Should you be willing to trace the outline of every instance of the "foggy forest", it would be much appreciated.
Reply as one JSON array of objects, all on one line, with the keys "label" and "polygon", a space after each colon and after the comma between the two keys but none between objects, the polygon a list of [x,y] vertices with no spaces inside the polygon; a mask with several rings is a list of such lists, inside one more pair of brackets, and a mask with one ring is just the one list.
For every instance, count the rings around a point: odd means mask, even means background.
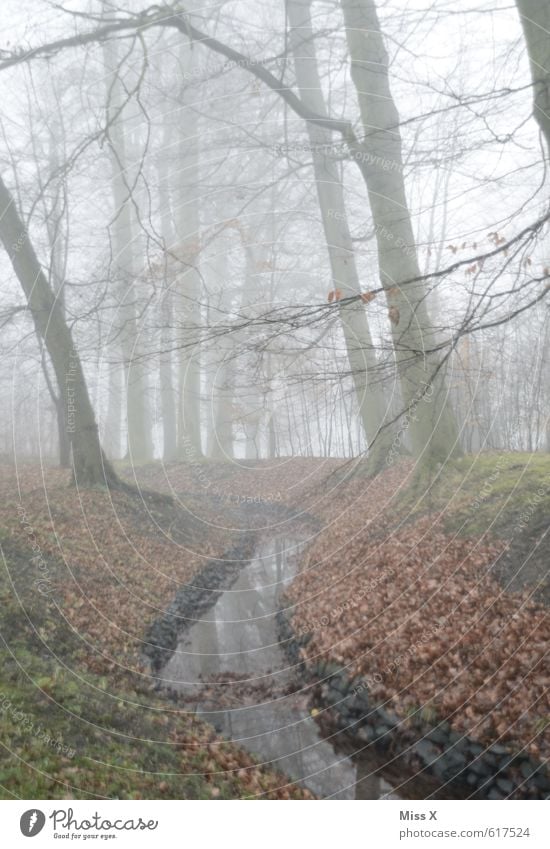
[{"label": "foggy forest", "polygon": [[39,800],[538,800],[550,798],[549,546],[550,508],[550,3],[546,0],[400,0],[229,0],[215,4],[129,0],[3,0],[0,45],[0,353],[0,593],[0,798]]}]

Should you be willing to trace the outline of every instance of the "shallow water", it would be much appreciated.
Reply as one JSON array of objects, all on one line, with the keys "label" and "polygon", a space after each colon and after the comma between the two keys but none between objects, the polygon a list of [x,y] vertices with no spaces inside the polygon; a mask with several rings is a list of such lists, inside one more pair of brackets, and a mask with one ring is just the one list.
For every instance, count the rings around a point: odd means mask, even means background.
[{"label": "shallow water", "polygon": [[364,759],[357,765],[345,754],[339,753],[321,735],[308,707],[307,690],[300,692],[300,672],[290,665],[278,642],[276,617],[282,592],[295,575],[300,547],[300,540],[286,537],[274,539],[259,546],[254,559],[244,567],[234,585],[222,594],[214,606],[182,636],[175,652],[161,673],[162,683],[196,705],[197,712],[226,736],[322,798],[348,799],[384,797],[390,789],[374,775],[371,766]]}]

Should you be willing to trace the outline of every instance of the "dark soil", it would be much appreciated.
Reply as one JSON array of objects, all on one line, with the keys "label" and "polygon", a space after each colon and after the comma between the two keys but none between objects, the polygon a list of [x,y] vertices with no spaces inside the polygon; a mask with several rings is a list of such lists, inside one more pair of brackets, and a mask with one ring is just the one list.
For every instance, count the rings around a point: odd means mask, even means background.
[{"label": "dark soil", "polygon": [[528,590],[535,600],[546,605],[550,605],[550,517],[546,506],[542,506],[530,517],[526,513],[525,524],[512,538],[507,549],[494,566],[494,575],[504,588],[512,592]]}]

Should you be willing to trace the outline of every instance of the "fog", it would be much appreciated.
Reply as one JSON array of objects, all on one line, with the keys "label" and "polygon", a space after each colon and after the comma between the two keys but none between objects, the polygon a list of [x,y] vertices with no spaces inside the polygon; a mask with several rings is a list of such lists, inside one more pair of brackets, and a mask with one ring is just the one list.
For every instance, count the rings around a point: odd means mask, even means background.
[{"label": "fog", "polygon": [[[510,745],[538,765],[548,756],[548,690],[536,673],[548,636],[544,630],[530,656],[521,654],[526,627],[545,629],[548,580],[544,559],[550,452],[548,169],[550,143],[550,15],[546,0],[435,3],[362,0],[142,4],[107,0],[5,0],[0,46],[0,274],[0,453],[9,545],[70,569],[56,578],[73,632],[113,665],[84,664],[117,688],[118,630],[135,646],[127,669],[205,719],[218,732],[289,778],[289,786],[272,777],[226,792],[287,798],[469,798],[538,798],[548,791],[548,779],[499,775],[495,759],[485,790],[466,769],[477,746]],[[416,714],[467,738],[451,777],[453,754],[445,750],[445,767],[425,766],[426,747],[394,764],[380,740],[405,721],[408,746]],[[515,641],[506,655],[480,661],[450,645],[455,635],[487,648],[503,621]],[[92,602],[104,625],[70,620],[80,568],[87,577],[86,601],[116,586],[108,604]],[[363,710],[361,675],[377,705],[376,723],[353,736],[349,724]],[[476,587],[468,640],[453,605]],[[335,690],[351,705],[327,726],[316,715],[336,706]],[[210,753],[206,731],[200,733],[197,751]],[[174,789],[177,799],[211,791]],[[131,791],[155,799],[155,785]],[[104,795],[120,798],[112,782]]]},{"label": "fog", "polygon": [[[399,118],[399,133],[387,108],[389,142],[376,135],[361,121],[341,12],[335,4],[321,4],[314,17],[302,3],[288,9],[287,31],[282,9],[241,3],[191,12],[196,26],[213,33],[243,58],[230,59],[168,27],[150,26],[72,48],[53,48],[48,58],[29,59],[3,71],[4,178],[16,197],[35,250],[71,328],[106,451],[110,459],[185,459],[185,444],[205,457],[358,456],[405,416],[418,389],[417,360],[427,385],[444,362],[446,373],[443,388],[461,430],[452,436],[461,448],[544,449],[549,409],[544,356],[546,325],[544,240],[527,228],[545,215],[545,171],[536,124],[531,118],[529,70],[517,11],[506,7],[465,9],[381,8],[380,21],[388,46],[389,80]],[[38,349],[21,290],[4,256],[2,391],[5,395],[0,434],[3,454],[58,459],[59,441],[55,381],[47,354]],[[89,30],[121,15],[107,4],[36,4],[14,14],[3,43],[22,49]],[[263,68],[314,111],[351,124],[362,151],[351,149],[341,135],[303,120],[286,100],[254,75]],[[387,209],[373,209],[368,197],[370,178],[372,197],[389,196]],[[394,195],[405,191],[409,207],[396,216]],[[131,24],[138,7],[126,9]],[[390,289],[408,280],[401,293]]]}]

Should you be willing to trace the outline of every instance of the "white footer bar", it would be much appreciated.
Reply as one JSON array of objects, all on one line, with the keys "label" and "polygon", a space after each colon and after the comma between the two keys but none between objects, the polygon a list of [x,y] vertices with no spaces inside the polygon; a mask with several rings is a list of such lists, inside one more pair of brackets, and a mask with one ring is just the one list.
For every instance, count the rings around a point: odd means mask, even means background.
[{"label": "white footer bar", "polygon": [[426,847],[445,849],[453,847],[515,847],[519,849],[546,849],[550,846],[550,802],[444,801],[439,802],[367,801],[328,801],[292,802],[244,801],[0,801],[3,846],[63,847],[69,845],[136,847],[212,849],[293,849],[298,846],[322,849],[363,848],[384,849]]}]

